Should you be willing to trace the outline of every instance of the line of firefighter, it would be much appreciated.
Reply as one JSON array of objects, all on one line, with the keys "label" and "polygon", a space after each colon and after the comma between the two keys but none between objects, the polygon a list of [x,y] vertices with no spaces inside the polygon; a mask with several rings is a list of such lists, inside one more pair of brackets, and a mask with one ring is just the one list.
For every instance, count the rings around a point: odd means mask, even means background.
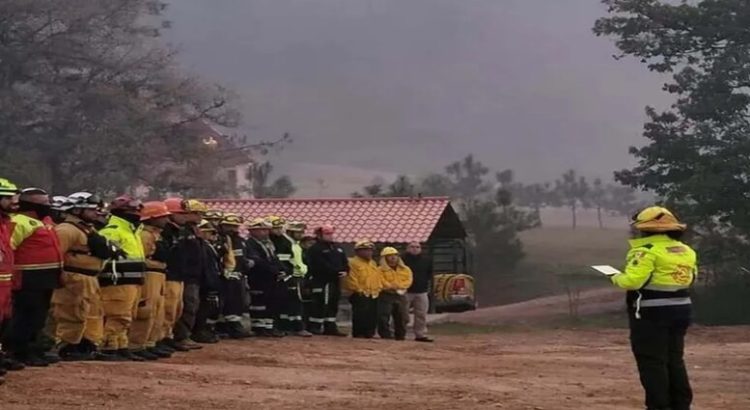
[{"label": "line of firefighter", "polygon": [[[280,217],[259,218],[248,224],[249,238],[244,240],[238,233],[244,221],[237,215],[208,210],[202,202],[177,198],[145,203],[123,194],[106,207],[97,195],[86,192],[52,198],[41,188],[28,188],[21,191],[12,183],[0,177],[0,319],[3,347],[0,359],[0,379],[7,370],[19,370],[27,366],[47,366],[62,360],[143,361],[169,357],[176,352],[200,349],[202,343],[217,343],[220,335],[232,338],[324,335],[345,336],[336,325],[341,286],[349,293],[354,315],[353,337],[373,337],[376,327],[381,338],[392,338],[390,318],[395,328],[395,339],[405,339],[408,305],[405,294],[412,282],[412,273],[392,247],[383,249],[381,267],[373,261],[374,244],[365,240],[356,244],[356,255],[349,259],[333,240],[334,230],[329,225],[316,229],[316,238],[303,236],[307,226],[301,223],[287,223]],[[242,317],[249,309],[252,333],[243,328]],[[303,312],[303,300],[310,298],[309,312]],[[431,341],[422,330],[417,340]]]}]

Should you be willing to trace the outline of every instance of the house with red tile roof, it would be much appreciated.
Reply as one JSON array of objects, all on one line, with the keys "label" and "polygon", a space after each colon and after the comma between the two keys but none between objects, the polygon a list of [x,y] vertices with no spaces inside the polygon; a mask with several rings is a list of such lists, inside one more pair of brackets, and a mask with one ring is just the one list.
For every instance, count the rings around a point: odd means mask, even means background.
[{"label": "house with red tile roof", "polygon": [[336,241],[350,245],[360,240],[367,239],[382,245],[404,247],[408,242],[415,241],[426,243],[435,263],[436,273],[458,272],[467,273],[469,259],[465,244],[466,232],[460,219],[447,197],[416,197],[412,198],[265,199],[210,199],[205,201],[210,208],[238,214],[248,219],[273,215],[284,217],[288,221],[299,221],[307,224],[311,232],[316,226],[331,225],[336,228]]}]

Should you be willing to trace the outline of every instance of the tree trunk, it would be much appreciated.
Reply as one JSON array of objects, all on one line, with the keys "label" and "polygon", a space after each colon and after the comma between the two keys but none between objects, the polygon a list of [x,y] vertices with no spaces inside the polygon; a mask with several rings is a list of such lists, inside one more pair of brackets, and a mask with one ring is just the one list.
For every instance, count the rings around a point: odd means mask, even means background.
[{"label": "tree trunk", "polygon": [[572,219],[572,228],[575,229],[577,228],[577,205],[574,201],[571,205]]},{"label": "tree trunk", "polygon": [[597,206],[597,216],[599,227],[600,229],[604,229],[604,226],[602,218],[602,211],[601,206]]}]

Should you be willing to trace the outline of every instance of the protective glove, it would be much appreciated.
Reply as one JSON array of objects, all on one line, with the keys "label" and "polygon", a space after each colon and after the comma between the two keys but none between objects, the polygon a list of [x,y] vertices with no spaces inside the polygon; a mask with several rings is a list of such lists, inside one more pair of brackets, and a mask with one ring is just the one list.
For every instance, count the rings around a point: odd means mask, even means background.
[{"label": "protective glove", "polygon": [[126,259],[128,258],[128,254],[122,249],[113,244],[110,243],[110,244],[112,251],[112,259],[119,260]]},{"label": "protective glove", "polygon": [[112,245],[112,243],[103,236],[95,232],[93,232],[87,235],[87,242],[91,255],[98,258],[103,259],[112,259],[115,255],[118,248]]},{"label": "protective glove", "polygon": [[227,269],[223,271],[222,275],[225,279],[230,280],[240,280],[242,274],[239,272],[234,271]]}]

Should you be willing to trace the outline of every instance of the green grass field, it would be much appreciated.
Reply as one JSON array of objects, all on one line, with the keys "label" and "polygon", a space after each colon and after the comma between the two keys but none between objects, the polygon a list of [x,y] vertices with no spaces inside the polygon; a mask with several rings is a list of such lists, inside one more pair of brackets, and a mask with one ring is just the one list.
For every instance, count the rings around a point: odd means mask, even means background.
[{"label": "green grass field", "polygon": [[[608,264],[618,267],[622,265],[628,247],[627,243],[628,233],[626,229],[601,229],[590,227],[582,227],[575,230],[563,227],[543,227],[520,234],[526,256],[512,272],[476,272],[479,279],[478,296],[480,306],[484,306],[511,303],[565,292],[562,275],[569,274],[595,274],[589,267],[595,264]],[[581,286],[587,287],[597,284],[597,280]]]}]

